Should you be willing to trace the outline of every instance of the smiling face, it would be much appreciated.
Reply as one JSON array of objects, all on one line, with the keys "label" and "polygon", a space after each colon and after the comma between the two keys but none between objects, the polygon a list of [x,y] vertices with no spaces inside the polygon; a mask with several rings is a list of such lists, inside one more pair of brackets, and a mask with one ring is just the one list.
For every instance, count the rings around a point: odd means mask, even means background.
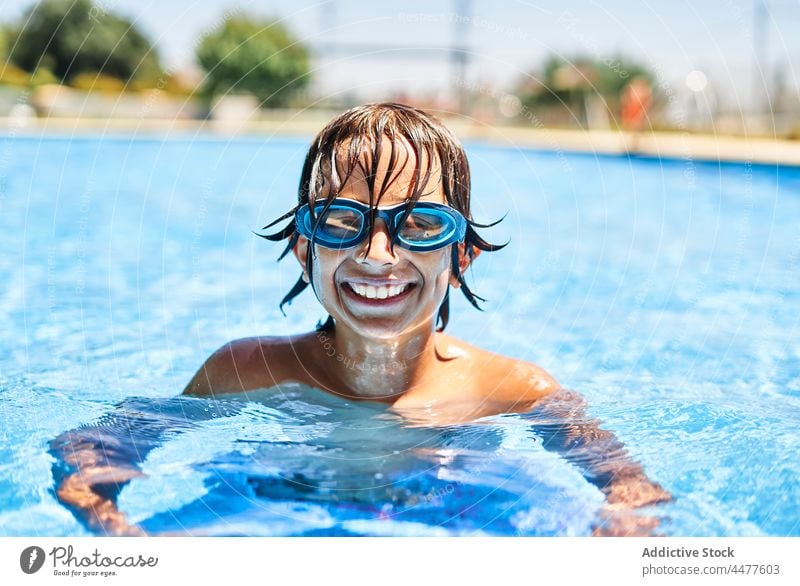
[{"label": "smiling face", "polygon": [[[383,220],[376,218],[372,233],[354,248],[335,250],[317,246],[312,259],[313,286],[319,300],[335,321],[366,337],[385,339],[422,327],[433,329],[438,309],[447,291],[448,284],[459,285],[450,272],[450,247],[430,252],[412,252],[398,245],[392,251],[390,235]],[[371,169],[371,161],[365,160],[355,168],[338,191],[337,196],[384,208],[403,203],[412,197],[415,187],[420,191],[419,201],[445,203],[440,167],[435,160],[425,186],[415,180],[418,169],[425,170],[429,164],[423,153],[419,166],[413,150],[404,139],[396,139],[394,163],[389,148],[382,149],[375,173],[368,179],[367,170]],[[309,240],[301,236],[293,250],[307,276],[306,263]],[[371,196],[370,184],[383,187],[382,193]],[[321,200],[330,195],[323,189]]]}]

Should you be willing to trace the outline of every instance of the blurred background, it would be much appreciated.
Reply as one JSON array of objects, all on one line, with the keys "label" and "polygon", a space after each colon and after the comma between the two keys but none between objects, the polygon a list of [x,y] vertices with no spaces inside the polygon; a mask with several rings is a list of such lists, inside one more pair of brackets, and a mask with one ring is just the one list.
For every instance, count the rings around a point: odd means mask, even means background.
[{"label": "blurred background", "polygon": [[471,0],[409,0],[395,6],[359,0],[304,1],[190,0],[0,0],[0,116],[17,129],[44,119],[110,123],[136,128],[173,124],[211,123],[229,130],[255,130],[277,124],[306,133],[330,118],[330,112],[368,101],[395,100],[418,105],[478,129],[490,126],[537,130],[544,128],[604,131],[660,131],[790,139],[800,139],[800,89],[797,81],[800,58],[800,4],[793,0],[718,0],[662,2],[513,1],[494,3]]}]

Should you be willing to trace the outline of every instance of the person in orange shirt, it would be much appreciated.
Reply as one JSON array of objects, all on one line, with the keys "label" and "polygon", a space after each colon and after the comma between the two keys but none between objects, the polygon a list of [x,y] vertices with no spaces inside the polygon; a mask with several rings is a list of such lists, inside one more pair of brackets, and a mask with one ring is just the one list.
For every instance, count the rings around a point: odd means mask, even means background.
[{"label": "person in orange shirt", "polygon": [[652,92],[650,84],[644,77],[640,76],[635,78],[629,82],[623,91],[621,99],[621,120],[623,128],[627,130],[637,132],[642,130],[648,120],[648,113],[652,104]]}]

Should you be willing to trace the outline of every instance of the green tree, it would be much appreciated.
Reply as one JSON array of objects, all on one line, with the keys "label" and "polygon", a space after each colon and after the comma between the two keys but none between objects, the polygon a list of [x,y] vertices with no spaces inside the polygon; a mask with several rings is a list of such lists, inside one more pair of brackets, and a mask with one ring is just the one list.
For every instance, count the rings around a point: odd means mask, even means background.
[{"label": "green tree", "polygon": [[515,90],[524,106],[530,109],[560,109],[571,114],[571,118],[581,124],[585,123],[586,100],[591,97],[601,97],[608,105],[611,112],[616,111],[621,93],[631,80],[638,77],[643,77],[652,83],[653,75],[644,67],[619,56],[611,58],[597,59],[586,57],[577,57],[572,60],[552,55],[544,64],[541,74],[533,76]]},{"label": "green tree", "polygon": [[309,58],[307,49],[294,39],[286,28],[277,22],[261,21],[239,16],[230,16],[216,29],[205,34],[199,42],[196,54],[199,63],[207,73],[203,90],[209,97],[230,92],[243,91],[250,92],[260,100],[263,106],[279,107],[287,105],[296,94],[308,85],[309,80]]},{"label": "green tree", "polygon": [[6,62],[7,56],[7,52],[8,48],[7,46],[8,34],[5,28],[0,24],[0,65]]},{"label": "green tree", "polygon": [[59,81],[68,83],[74,78],[82,74],[100,73],[129,82],[133,81],[147,82],[156,80],[161,70],[157,54],[148,40],[130,21],[113,14],[89,0],[42,0],[26,11],[20,20],[14,33],[14,47],[10,55],[10,60],[24,70],[31,72],[43,67],[53,72]]}]

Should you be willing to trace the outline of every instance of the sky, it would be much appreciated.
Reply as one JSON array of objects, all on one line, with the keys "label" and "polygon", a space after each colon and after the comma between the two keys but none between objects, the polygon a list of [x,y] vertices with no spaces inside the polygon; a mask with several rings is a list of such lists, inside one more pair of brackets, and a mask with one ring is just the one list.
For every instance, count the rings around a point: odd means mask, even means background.
[{"label": "sky", "polygon": [[[744,106],[760,95],[766,82],[782,71],[787,85],[797,91],[800,66],[800,2],[796,0],[606,0],[602,2],[570,0],[408,0],[401,2],[349,0],[96,0],[98,6],[133,19],[154,42],[168,68],[182,68],[193,65],[194,46],[199,36],[217,26],[227,12],[248,13],[281,20],[297,37],[314,48],[315,90],[321,95],[352,94],[373,99],[392,91],[432,96],[451,87],[457,71],[450,57],[453,45],[465,48],[470,56],[465,76],[470,83],[490,84],[507,91],[537,69],[551,53],[569,58],[586,54],[613,64],[619,54],[649,66],[663,83],[683,88],[686,75],[695,70],[704,71],[718,97]],[[0,21],[14,21],[32,4],[31,0],[0,0]],[[755,26],[758,5],[763,6],[760,28]]]}]

